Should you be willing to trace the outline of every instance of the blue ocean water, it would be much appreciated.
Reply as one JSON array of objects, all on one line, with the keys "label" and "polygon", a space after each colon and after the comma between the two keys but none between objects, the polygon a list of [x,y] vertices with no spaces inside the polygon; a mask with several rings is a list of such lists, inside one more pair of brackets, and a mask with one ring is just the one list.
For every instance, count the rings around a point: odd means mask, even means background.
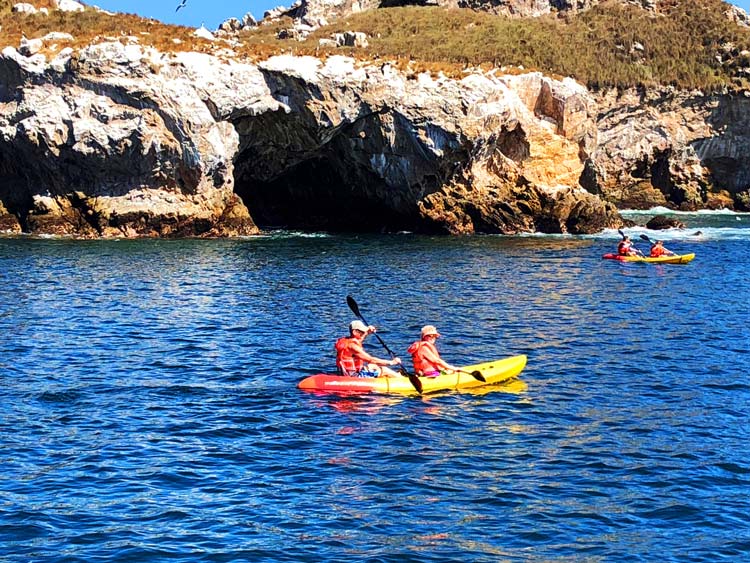
[{"label": "blue ocean water", "polygon": [[[570,562],[745,562],[750,560],[750,428],[749,215],[684,214],[688,229],[657,234],[674,251],[697,253],[687,266],[626,264],[601,259],[620,239],[615,231],[587,237],[516,237],[330,236],[284,233],[239,240],[78,241],[21,237],[0,239],[0,560],[7,562],[175,561]],[[466,364],[523,353],[530,359],[517,383],[472,392],[400,397],[315,395],[295,388],[305,375],[333,369],[333,343],[353,318],[345,302],[351,293],[385,342],[402,356],[424,323],[436,324],[443,335],[438,345],[448,361]],[[635,227],[628,232],[646,250],[638,234],[653,233]],[[371,336],[366,345],[374,354],[385,355]]]}]

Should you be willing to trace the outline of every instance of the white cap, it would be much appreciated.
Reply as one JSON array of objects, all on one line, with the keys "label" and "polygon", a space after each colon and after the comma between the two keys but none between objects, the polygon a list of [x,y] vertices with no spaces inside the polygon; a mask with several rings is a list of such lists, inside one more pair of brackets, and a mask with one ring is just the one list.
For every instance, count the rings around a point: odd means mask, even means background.
[{"label": "white cap", "polygon": [[349,328],[350,332],[352,332],[356,330],[361,332],[363,333],[367,333],[369,329],[369,327],[359,320],[355,320],[350,323]]},{"label": "white cap", "polygon": [[422,338],[429,335],[435,335],[440,336],[435,326],[431,325],[427,325],[423,327],[422,326],[421,333]]}]

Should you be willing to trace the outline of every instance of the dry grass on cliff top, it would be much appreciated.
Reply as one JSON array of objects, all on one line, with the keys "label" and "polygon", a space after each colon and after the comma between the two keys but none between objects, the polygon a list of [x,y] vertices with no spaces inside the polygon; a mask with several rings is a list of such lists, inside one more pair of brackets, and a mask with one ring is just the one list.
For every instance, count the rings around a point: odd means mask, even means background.
[{"label": "dry grass on cliff top", "polygon": [[[720,0],[660,0],[657,14],[617,2],[606,2],[578,15],[555,16],[518,20],[468,10],[415,7],[379,9],[359,13],[320,29],[301,42],[275,38],[280,28],[292,26],[290,21],[282,20],[239,34],[242,46],[234,48],[238,55],[257,59],[280,53],[324,55],[338,53],[368,60],[379,59],[410,61],[413,69],[440,70],[455,76],[468,66],[524,67],[554,75],[571,76],[593,88],[669,85],[707,90],[750,87],[750,31],[729,20],[725,15],[729,6]],[[73,43],[59,46],[83,47],[97,38],[135,36],[141,44],[153,46],[163,51],[193,50],[208,52],[227,48],[227,43],[220,41],[213,43],[194,37],[192,28],[169,25],[127,14],[112,16],[90,9],[82,13],[51,11],[50,16],[11,14],[12,0],[0,0],[0,45],[18,45],[22,31],[29,38],[40,37],[51,31],[68,32],[76,38]],[[368,34],[369,47],[365,49],[322,49],[318,40],[346,30],[362,31]],[[51,3],[47,0],[36,0],[37,8]]]},{"label": "dry grass on cliff top", "polygon": [[750,83],[737,70],[750,66],[750,31],[729,20],[724,14],[729,6],[719,0],[674,0],[660,3],[660,11],[655,14],[633,6],[612,2],[602,4],[578,15],[563,18],[552,15],[533,19],[515,20],[464,10],[442,10],[438,8],[391,8],[359,13],[319,31],[314,40],[336,31],[351,30],[363,31],[369,35],[370,54],[384,57],[407,56],[422,61],[456,63],[466,65],[520,66],[559,75],[571,76],[591,87],[672,85],[683,88],[715,89],[730,86],[747,88]]},{"label": "dry grass on cliff top", "polygon": [[182,26],[169,25],[150,19],[131,14],[120,14],[110,15],[87,7],[84,12],[65,12],[53,9],[51,0],[29,0],[37,9],[45,7],[49,9],[49,15],[12,13],[12,7],[19,0],[0,0],[0,49],[7,45],[18,47],[23,33],[29,39],[42,37],[51,32],[64,32],[73,35],[74,42],[56,40],[54,45],[49,45],[42,53],[51,57],[65,47],[72,47],[78,49],[105,38],[122,39],[127,36],[136,36],[141,44],[153,46],[163,51],[192,50],[211,52],[214,47],[211,42],[193,36],[194,29]]}]

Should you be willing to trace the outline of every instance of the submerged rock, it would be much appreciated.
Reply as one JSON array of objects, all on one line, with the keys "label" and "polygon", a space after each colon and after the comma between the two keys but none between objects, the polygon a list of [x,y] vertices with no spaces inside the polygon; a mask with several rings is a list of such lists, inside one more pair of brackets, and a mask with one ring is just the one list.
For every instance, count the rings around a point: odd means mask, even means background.
[{"label": "submerged rock", "polygon": [[646,228],[653,230],[664,230],[674,228],[685,228],[685,224],[677,219],[668,217],[663,215],[658,215],[650,219],[646,224]]}]

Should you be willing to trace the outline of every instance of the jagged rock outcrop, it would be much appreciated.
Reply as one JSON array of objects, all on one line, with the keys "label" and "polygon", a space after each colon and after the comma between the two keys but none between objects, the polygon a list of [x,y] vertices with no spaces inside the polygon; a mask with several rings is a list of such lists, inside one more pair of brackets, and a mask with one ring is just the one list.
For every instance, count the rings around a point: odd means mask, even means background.
[{"label": "jagged rock outcrop", "polygon": [[571,80],[558,82],[534,73],[514,77],[476,71],[462,80],[401,72],[390,66],[358,66],[353,59],[279,56],[254,66],[198,53],[164,54],[132,44],[110,42],[91,46],[74,55],[69,49],[48,63],[42,55],[24,57],[9,47],[0,58],[0,176],[7,180],[0,186],[1,224],[17,223],[13,230],[94,236],[191,235],[231,235],[256,233],[255,223],[315,229],[410,230],[451,233],[544,231],[549,232],[592,232],[621,222],[614,207],[580,188],[578,180],[596,143],[595,108],[587,91]]},{"label": "jagged rock outcrop", "polygon": [[[17,223],[9,230],[87,236],[189,235],[204,234],[250,234],[258,232],[241,201],[233,191],[233,161],[239,138],[229,122],[215,120],[188,74],[169,71],[191,66],[192,54],[176,55],[172,67],[162,68],[161,55],[153,50],[112,42],[89,47],[76,56],[69,48],[48,64],[42,55],[26,57],[7,47],[0,58],[0,200],[7,213],[1,221],[7,228],[13,216]],[[256,68],[250,67],[249,72],[263,82]]]},{"label": "jagged rock outcrop", "polygon": [[594,155],[588,188],[623,208],[647,208],[660,205],[689,210],[724,207],[744,209],[750,183],[750,98],[742,94],[723,94],[705,95],[700,92],[687,92],[666,89],[619,92],[613,91],[600,93],[597,97],[600,114],[598,125],[599,145]]},{"label": "jagged rock outcrop", "polygon": [[[356,68],[352,59],[332,56],[325,64],[314,58],[277,57],[261,65],[275,98],[286,100],[290,113],[262,120],[246,118],[235,123],[242,138],[237,188],[260,223],[310,225],[325,223],[330,228],[407,229],[456,233],[541,231],[552,232],[593,232],[620,222],[616,210],[577,186],[585,158],[595,136],[590,100],[585,89],[570,80],[560,84],[536,73],[519,76],[473,74],[460,81],[444,78],[434,79],[425,74],[410,77],[389,66]],[[283,138],[287,151],[279,151],[275,138]],[[247,156],[252,156],[252,169],[245,170]]]}]

